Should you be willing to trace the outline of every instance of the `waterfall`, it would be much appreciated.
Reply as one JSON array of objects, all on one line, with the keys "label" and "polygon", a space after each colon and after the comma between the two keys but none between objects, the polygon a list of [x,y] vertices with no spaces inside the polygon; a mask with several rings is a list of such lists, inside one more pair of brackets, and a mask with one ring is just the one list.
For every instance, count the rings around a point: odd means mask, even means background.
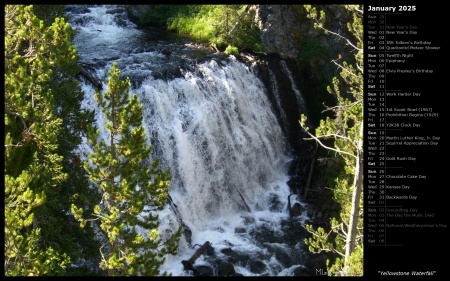
[{"label": "waterfall", "polygon": [[210,220],[238,213],[246,209],[238,192],[242,195],[252,211],[265,209],[263,196],[272,183],[282,179],[284,163],[288,160],[285,154],[286,145],[259,80],[241,63],[232,61],[222,66],[213,60],[197,66],[201,75],[189,72],[185,73],[185,78],[179,78],[169,81],[155,80],[150,78],[144,82],[138,93],[144,105],[144,121],[149,135],[157,136],[157,141],[154,145],[158,158],[164,159],[164,164],[173,168],[174,178],[171,187],[172,197],[182,213],[188,215],[187,219],[202,230],[209,226]]},{"label": "waterfall", "polygon": [[197,66],[198,73],[186,72],[185,77],[167,81],[149,79],[144,82],[139,93],[145,109],[144,118],[148,135],[157,136],[157,141],[153,146],[156,155],[164,164],[172,168],[173,176],[170,189],[170,193],[185,222],[193,232],[192,236],[193,244],[202,244],[206,241],[210,241],[216,246],[231,244],[244,247],[249,243],[235,236],[235,228],[245,228],[245,217],[263,218],[278,219],[287,215],[285,205],[281,206],[276,214],[268,214],[270,198],[275,195],[282,201],[288,196],[288,191],[285,164],[289,159],[286,154],[286,143],[265,95],[261,83],[247,67],[233,60],[222,66],[213,60]]},{"label": "waterfall", "polygon": [[[158,158],[163,169],[171,167],[172,177],[169,192],[173,203],[160,212],[161,234],[173,232],[182,222],[192,230],[191,244],[182,237],[178,256],[169,256],[161,269],[176,276],[191,274],[183,269],[181,261],[189,258],[195,252],[190,246],[210,241],[215,250],[216,258],[227,259],[222,250],[231,248],[236,252],[245,253],[266,264],[266,270],[258,274],[248,268],[248,264],[234,263],[235,271],[243,275],[288,275],[293,273],[275,258],[275,248],[288,252],[293,248],[283,242],[283,222],[288,221],[287,200],[289,194],[287,164],[291,159],[289,144],[271,108],[266,88],[255,73],[252,65],[242,63],[232,57],[225,58],[209,53],[201,63],[195,58],[190,58],[190,52],[197,51],[192,45],[156,39],[156,35],[138,29],[128,21],[121,6],[83,6],[69,5],[66,12],[73,27],[78,32],[74,40],[82,61],[95,67],[95,75],[105,85],[108,70],[115,60],[124,77],[130,77],[132,84],[131,93],[136,93],[143,105],[144,123],[149,145],[152,145],[152,158]],[[83,82],[82,87],[85,93],[83,108],[96,110],[96,126],[101,129],[101,134],[105,139],[104,119],[94,100],[94,88],[87,82]],[[86,160],[91,149],[85,139],[79,149],[80,155]],[[169,79],[161,79],[159,73],[168,70],[177,74]],[[270,233],[274,237],[282,237],[276,241],[265,241],[260,233]],[[195,264],[208,264],[208,260],[202,255]],[[161,49],[171,49],[170,59],[162,53]]]},{"label": "waterfall", "polygon": [[274,72],[270,69],[268,70],[269,74],[271,89],[274,94],[273,94],[276,104],[277,109],[280,111],[280,116],[282,120],[282,124],[288,124],[288,119],[286,114],[283,108],[282,102],[280,97],[278,81],[276,76]]},{"label": "waterfall", "polygon": [[292,86],[292,89],[295,94],[295,96],[297,100],[297,104],[299,108],[299,114],[304,113],[307,115],[307,111],[304,105],[305,105],[305,103],[303,99],[303,97],[294,80],[293,75],[288,66],[287,65],[285,60],[281,60],[281,64],[283,72],[286,74],[290,81]]}]

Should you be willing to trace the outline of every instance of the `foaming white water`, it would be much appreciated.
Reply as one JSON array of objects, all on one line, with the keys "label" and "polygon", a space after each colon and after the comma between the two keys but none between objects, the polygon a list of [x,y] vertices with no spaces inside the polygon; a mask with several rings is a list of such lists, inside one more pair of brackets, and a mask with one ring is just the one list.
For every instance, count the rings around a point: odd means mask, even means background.
[{"label": "foaming white water", "polygon": [[[153,158],[158,158],[163,169],[170,167],[173,177],[170,186],[170,194],[177,207],[183,221],[192,231],[192,244],[188,244],[184,237],[180,240],[178,256],[167,256],[166,262],[161,269],[175,276],[188,275],[189,271],[184,271],[181,261],[186,260],[196,251],[190,245],[201,244],[207,241],[211,242],[220,258],[220,250],[232,246],[234,250],[249,253],[267,254],[265,249],[258,247],[248,234],[250,230],[264,224],[275,230],[280,228],[279,221],[288,219],[287,206],[289,191],[287,184],[286,164],[290,159],[286,152],[288,148],[275,116],[272,112],[261,82],[248,67],[234,60],[223,65],[213,60],[198,66],[198,73],[186,72],[185,77],[168,81],[156,80],[150,77],[138,88],[130,90],[138,95],[144,106],[144,123],[149,142],[153,149]],[[105,120],[93,97],[95,92],[90,85],[82,84],[85,95],[82,107],[96,110],[96,125],[101,131],[100,138],[108,139],[108,135],[104,127]],[[161,221],[160,234],[171,234],[180,224],[171,208],[167,206],[159,215]],[[91,150],[86,141],[80,148],[80,154],[85,160]],[[255,275],[243,266],[235,265],[236,272],[246,275]],[[280,201],[280,206],[273,211],[269,211],[273,197]],[[235,233],[238,228],[246,229],[245,233]],[[196,265],[202,265],[203,256],[196,261]]]},{"label": "foaming white water", "polygon": [[[286,161],[284,139],[275,117],[270,110],[270,106],[260,82],[245,66],[235,61],[222,67],[213,60],[198,67],[202,78],[186,72],[186,79],[175,79],[168,82],[150,79],[146,81],[138,92],[140,99],[144,104],[144,118],[149,136],[157,136],[157,141],[154,145],[159,157],[165,160],[166,165],[172,167],[175,177],[171,189],[174,193],[173,198],[183,214],[192,213],[190,220],[200,227],[205,217],[223,217],[246,209],[246,204],[254,211],[266,209],[262,200],[263,192],[268,191],[272,182],[279,180],[284,174],[283,168]],[[201,212],[187,212],[195,205]]]},{"label": "foaming white water", "polygon": [[[75,41],[78,52],[81,56],[81,59],[86,62],[101,61],[119,58],[122,54],[122,50],[124,47],[123,42],[127,42],[127,45],[132,46],[133,41],[142,33],[140,30],[136,29],[136,25],[128,20],[123,13],[119,19],[116,13],[109,12],[120,6],[108,5],[94,5],[86,7],[87,11],[79,14],[69,13],[71,23],[76,33]],[[87,5],[68,5],[69,7],[73,6],[78,7]]]},{"label": "foaming white water", "polygon": [[[212,60],[197,66],[199,73],[186,72],[185,77],[167,81],[148,79],[137,92],[144,105],[144,118],[148,135],[158,137],[153,143],[154,155],[161,160],[161,164],[171,168],[173,177],[170,188],[170,193],[181,214],[183,221],[192,229],[192,244],[202,244],[208,240],[218,249],[231,245],[235,248],[254,251],[254,245],[245,234],[235,234],[235,229],[249,227],[245,223],[245,217],[253,217],[257,225],[261,219],[276,226],[280,219],[287,217],[287,207],[286,203],[275,212],[269,212],[270,198],[277,197],[281,202],[285,202],[289,194],[285,164],[290,159],[286,154],[287,147],[281,130],[273,113],[261,82],[245,65],[234,60],[224,65]],[[181,267],[181,259],[188,259],[193,252],[191,248],[180,249],[180,256],[172,261],[169,257],[166,268],[173,271],[173,265]]]}]

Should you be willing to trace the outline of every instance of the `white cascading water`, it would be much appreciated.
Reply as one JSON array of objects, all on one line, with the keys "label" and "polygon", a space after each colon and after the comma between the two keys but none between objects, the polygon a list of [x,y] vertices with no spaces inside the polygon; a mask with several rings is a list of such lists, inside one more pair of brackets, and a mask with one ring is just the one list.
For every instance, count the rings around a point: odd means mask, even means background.
[{"label": "white cascading water", "polygon": [[286,73],[287,76],[291,82],[293,93],[294,91],[297,101],[297,103],[299,107],[299,115],[303,113],[305,113],[307,116],[307,110],[304,105],[305,105],[302,94],[301,93],[297,87],[296,87],[292,72],[291,72],[286,63],[286,61],[282,60],[281,59],[281,64],[283,72]]},{"label": "white cascading water", "polygon": [[269,70],[270,84],[272,88],[273,89],[271,89],[274,94],[276,105],[280,112],[280,114],[283,124],[286,124],[288,121],[286,114],[281,104],[280,95],[278,87],[278,82],[276,76],[270,68]]},{"label": "white cascading water", "polygon": [[[269,255],[264,247],[251,239],[250,230],[263,224],[277,232],[280,228],[280,221],[288,219],[287,200],[289,194],[287,164],[291,159],[286,141],[266,95],[264,86],[249,66],[237,61],[232,56],[227,62],[212,59],[198,64],[190,70],[181,70],[182,77],[166,80],[152,78],[152,73],[165,56],[157,51],[143,50],[138,45],[142,43],[143,31],[136,29],[134,25],[122,16],[121,25],[110,11],[120,7],[102,6],[90,7],[82,12],[75,12],[75,6],[67,11],[72,27],[78,31],[74,41],[83,62],[95,64],[96,73],[106,89],[105,79],[109,68],[115,60],[123,74],[130,77],[133,87],[129,92],[137,94],[144,107],[144,123],[149,143],[153,148],[152,157],[158,158],[163,169],[170,167],[173,175],[169,192],[182,220],[192,230],[191,245],[183,237],[180,242],[178,256],[169,256],[161,269],[175,276],[183,276],[191,274],[184,270],[181,261],[188,259],[195,251],[191,246],[210,241],[218,256],[222,255],[220,250],[231,246],[234,250],[266,257],[267,269],[265,273],[269,275],[292,275],[292,270],[280,266],[275,258]],[[87,81],[82,84],[85,96],[82,107],[96,110],[96,126],[102,130],[102,137],[106,138],[103,116],[94,99],[94,89]],[[159,214],[161,222],[160,234],[174,231],[180,223],[172,207],[168,206]],[[80,154],[85,160],[91,150],[86,139],[79,149]],[[255,275],[244,265],[235,265],[236,272],[246,276]],[[275,199],[280,204],[278,208],[269,208]],[[202,255],[194,264],[199,265],[205,263]],[[142,79],[137,84],[132,78],[138,76]],[[235,231],[244,228],[248,231]]]},{"label": "white cascading water", "polygon": [[[270,106],[259,81],[244,65],[234,61],[221,68],[215,61],[199,65],[199,69],[203,74],[203,79],[186,72],[186,79],[175,79],[168,82],[150,79],[143,84],[141,93],[142,101],[148,106],[145,111],[145,122],[149,131],[157,132],[160,158],[171,167],[174,177],[171,183],[170,193],[182,216],[183,220],[192,230],[192,244],[202,244],[209,240],[216,248],[227,247],[229,243],[244,250],[248,247],[253,247],[248,239],[234,234],[237,227],[246,227],[244,223],[245,216],[251,216],[258,219],[272,220],[274,224],[287,214],[287,207],[277,214],[268,212],[269,194],[276,194],[283,202],[288,195],[287,178],[284,167],[288,159],[284,152],[285,146],[282,134],[275,117],[270,111]],[[188,249],[186,259],[195,252]],[[251,209],[248,213],[247,206]]]}]

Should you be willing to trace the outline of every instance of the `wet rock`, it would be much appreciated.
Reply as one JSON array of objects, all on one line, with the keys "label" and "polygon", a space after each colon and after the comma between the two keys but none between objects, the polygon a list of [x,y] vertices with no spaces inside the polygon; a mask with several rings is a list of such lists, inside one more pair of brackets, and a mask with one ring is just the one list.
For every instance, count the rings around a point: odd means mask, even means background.
[{"label": "wet rock", "polygon": [[225,248],[220,251],[228,257],[228,262],[230,262],[237,265],[243,266],[247,263],[250,258],[251,257],[247,254],[237,251],[235,251],[230,248]]},{"label": "wet rock", "polygon": [[167,57],[169,57],[170,56],[172,52],[169,50],[165,49],[160,52],[165,55]]},{"label": "wet rock", "polygon": [[297,176],[293,176],[295,177],[290,178],[287,183],[287,184],[291,189],[292,190],[297,190],[300,184],[300,182]]},{"label": "wet rock", "polygon": [[139,24],[140,20],[140,18],[144,17],[147,14],[151,12],[152,6],[153,5],[127,5],[127,12],[129,19],[133,22],[137,24]]},{"label": "wet rock", "polygon": [[[288,164],[287,162],[288,171],[288,175],[292,177],[295,177],[296,172],[298,164],[298,159],[295,159],[291,160]],[[289,183],[288,184],[290,187]]]},{"label": "wet rock", "polygon": [[282,252],[280,251],[276,253],[275,252],[275,256],[278,261],[285,267],[290,267],[291,265],[291,258],[286,252]]},{"label": "wet rock", "polygon": [[269,197],[269,210],[272,212],[277,212],[281,211],[283,206],[281,202],[280,201],[279,197],[275,194],[270,194]]},{"label": "wet rock", "polygon": [[235,269],[233,264],[229,262],[223,261],[219,261],[217,268],[217,275],[220,276],[229,276],[235,273]]},{"label": "wet rock", "polygon": [[192,232],[190,228],[183,222],[181,222],[181,225],[183,230],[183,234],[188,244],[191,245],[192,239],[191,240],[192,236]]},{"label": "wet rock", "polygon": [[252,259],[251,258],[248,262],[248,267],[251,272],[254,273],[260,274],[264,272],[267,268],[266,264],[258,260]]},{"label": "wet rock", "polygon": [[307,212],[307,216],[309,217],[313,217],[315,208],[314,207],[313,205],[309,205]]},{"label": "wet rock", "polygon": [[170,80],[175,78],[179,78],[183,77],[183,75],[179,67],[176,67],[172,65],[164,65],[159,71],[155,70],[152,74],[154,78],[155,79]]},{"label": "wet rock", "polygon": [[244,228],[239,227],[235,228],[235,233],[245,233],[248,231]]},{"label": "wet rock", "polygon": [[289,254],[289,246],[285,244],[271,243],[265,243],[264,245],[266,246],[268,251],[269,251],[270,255],[275,255],[276,258],[280,264],[284,267],[290,267],[291,262],[291,258]]},{"label": "wet rock", "polygon": [[206,256],[208,256],[212,257],[216,256],[215,249],[211,246],[210,246],[204,251],[206,252],[204,252]]},{"label": "wet rock", "polygon": [[214,276],[213,269],[211,267],[204,265],[198,265],[200,266],[195,266],[193,269],[193,275],[196,276]]},{"label": "wet rock", "polygon": [[249,231],[250,236],[252,237],[258,242],[262,244],[267,243],[285,243],[285,236],[284,238],[281,232],[270,228],[270,226],[269,226],[265,224],[262,225]]},{"label": "wet rock", "polygon": [[122,8],[118,8],[114,9],[108,10],[107,9],[106,14],[120,14],[124,12],[124,9]]},{"label": "wet rock", "polygon": [[309,276],[313,275],[310,270],[305,267],[301,266],[300,266],[295,269],[294,268],[293,275],[296,276]]},{"label": "wet rock", "polygon": [[326,272],[327,270],[326,261],[330,258],[323,254],[317,254],[319,255],[314,255],[309,259],[307,261],[305,265],[313,274],[316,272],[322,271]]},{"label": "wet rock", "polygon": [[247,225],[248,224],[253,224],[255,221],[256,220],[252,217],[248,217],[240,216],[244,219],[244,223]]},{"label": "wet rock", "polygon": [[301,215],[303,210],[303,209],[300,204],[300,202],[299,204],[298,202],[294,204],[291,208],[291,213],[293,217],[296,217]]}]

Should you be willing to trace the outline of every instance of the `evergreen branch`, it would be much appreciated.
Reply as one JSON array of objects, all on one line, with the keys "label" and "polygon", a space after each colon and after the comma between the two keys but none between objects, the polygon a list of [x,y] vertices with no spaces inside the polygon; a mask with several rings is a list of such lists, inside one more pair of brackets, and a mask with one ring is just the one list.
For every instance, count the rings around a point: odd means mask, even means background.
[{"label": "evergreen branch", "polygon": [[22,141],[21,141],[17,144],[5,144],[5,147],[19,147],[23,146]]},{"label": "evergreen branch", "polygon": [[[9,235],[8,243],[12,242],[13,244],[8,248],[12,253],[13,251],[14,255],[7,255],[8,257],[7,262],[5,259],[5,269],[13,267],[17,264],[23,264],[26,259],[28,258],[28,254],[24,254],[19,250],[20,248],[17,242],[15,235]],[[5,222],[5,227],[8,228],[10,233],[14,232],[11,227],[10,225]],[[12,262],[11,259],[15,259]],[[6,234],[5,237],[6,239]]]},{"label": "evergreen branch", "polygon": [[347,38],[343,36],[338,33],[332,31],[324,27],[323,26],[317,18],[314,18],[317,24],[317,26],[325,31],[337,36],[342,39],[344,39],[347,43],[349,45],[355,49],[359,51],[363,51],[364,50],[356,46]]},{"label": "evergreen branch", "polygon": [[358,100],[350,104],[346,105],[341,105],[330,107],[326,106],[323,102],[323,105],[328,109],[326,109],[321,112],[323,113],[327,111],[333,110],[334,111],[345,111],[363,102],[363,100]]},{"label": "evergreen branch", "polygon": [[27,129],[27,126],[22,115],[9,109],[5,106],[4,108],[6,112],[12,115],[14,115],[18,117],[19,117],[22,122],[24,126],[24,129]]},{"label": "evergreen branch", "polygon": [[346,241],[347,239],[347,235],[348,237],[347,233],[344,228],[344,223],[342,223],[340,224],[342,233],[341,235],[345,238]]},{"label": "evergreen branch", "polygon": [[353,10],[359,13],[356,14],[360,17],[363,17],[364,12],[363,11],[363,10],[357,8],[356,6],[352,5],[346,5],[348,8]]},{"label": "evergreen branch", "polygon": [[105,264],[107,264],[107,261],[103,253],[102,248],[105,246],[103,245],[102,245],[99,250],[100,250],[101,258],[104,262],[105,260]]},{"label": "evergreen branch", "polygon": [[356,63],[356,65],[358,69],[359,70],[363,73],[364,73],[364,69],[362,68],[361,67],[359,63]]},{"label": "evergreen branch", "polygon": [[[316,231],[312,230],[310,230],[304,225],[302,225],[303,229],[304,227],[306,231],[310,233],[315,237],[323,244],[323,238],[327,241],[330,234],[331,234],[332,230],[331,230],[327,233],[325,237],[323,237],[317,234]],[[337,250],[332,246],[330,244],[330,248],[326,249],[327,248],[323,248],[319,249],[319,253],[321,251],[330,251],[334,253],[338,254],[342,256],[346,256],[344,254]]]},{"label": "evergreen branch", "polygon": [[343,192],[339,190],[327,187],[323,187],[326,189],[332,190],[333,192],[337,192],[348,196],[351,197],[352,195],[352,194],[347,192]]},{"label": "evergreen branch", "polygon": [[320,141],[319,137],[317,137],[311,134],[309,131],[305,130],[307,134],[311,136],[311,138],[303,138],[306,140],[310,140],[314,139],[318,144],[326,149],[334,151],[338,153],[340,153],[348,155],[354,157],[355,159],[358,157],[353,154],[343,151],[342,150],[333,148],[328,146],[324,144]]},{"label": "evergreen branch", "polygon": [[98,217],[97,218],[89,219],[82,219],[87,222],[96,221],[100,219],[105,218],[103,216],[96,214],[93,215]]},{"label": "evergreen branch", "polygon": [[333,59],[332,62],[339,68],[348,73],[356,78],[358,78],[359,80],[360,77],[346,68],[340,64],[336,62],[337,61]]},{"label": "evergreen branch", "polygon": [[329,134],[325,135],[322,135],[317,138],[326,138],[324,139],[331,137],[335,138],[333,139],[341,138],[345,140],[347,140],[353,143],[353,141],[348,137],[337,134]]}]

